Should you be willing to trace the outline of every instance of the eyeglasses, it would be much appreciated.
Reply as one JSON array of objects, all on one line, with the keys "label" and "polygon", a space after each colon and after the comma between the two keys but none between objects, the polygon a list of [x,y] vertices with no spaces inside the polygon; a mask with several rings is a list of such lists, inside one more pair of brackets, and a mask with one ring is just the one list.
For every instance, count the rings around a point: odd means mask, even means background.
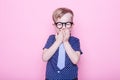
[{"label": "eyeglasses", "polygon": [[72,27],[73,23],[74,22],[56,22],[55,24],[58,29],[62,29],[63,27],[64,24],[66,28],[68,28]]}]

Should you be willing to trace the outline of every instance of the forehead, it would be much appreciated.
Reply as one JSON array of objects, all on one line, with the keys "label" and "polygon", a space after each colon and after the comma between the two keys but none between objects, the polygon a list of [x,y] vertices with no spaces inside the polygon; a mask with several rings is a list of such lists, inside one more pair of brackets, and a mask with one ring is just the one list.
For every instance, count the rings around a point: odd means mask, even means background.
[{"label": "forehead", "polygon": [[71,13],[67,13],[65,14],[60,18],[57,19],[57,22],[68,22],[72,21],[72,14]]}]

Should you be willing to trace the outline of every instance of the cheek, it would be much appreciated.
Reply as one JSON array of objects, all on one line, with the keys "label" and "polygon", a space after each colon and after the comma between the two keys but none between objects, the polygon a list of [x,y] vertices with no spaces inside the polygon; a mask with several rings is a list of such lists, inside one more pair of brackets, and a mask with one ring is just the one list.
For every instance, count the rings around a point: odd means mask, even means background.
[{"label": "cheek", "polygon": [[71,32],[72,28],[67,29]]},{"label": "cheek", "polygon": [[70,29],[70,32],[73,28],[72,26]]},{"label": "cheek", "polygon": [[56,28],[56,32],[59,33],[60,31],[60,30]]},{"label": "cheek", "polygon": [[56,32],[60,31],[58,29],[58,27],[57,29],[55,25],[54,27]]}]

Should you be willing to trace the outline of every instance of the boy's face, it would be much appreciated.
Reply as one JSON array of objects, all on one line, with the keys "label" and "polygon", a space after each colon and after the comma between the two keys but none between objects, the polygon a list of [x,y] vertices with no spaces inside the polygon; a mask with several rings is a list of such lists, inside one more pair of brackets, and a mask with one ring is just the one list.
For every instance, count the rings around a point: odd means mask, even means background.
[{"label": "boy's face", "polygon": [[70,31],[71,31],[73,23],[72,20],[72,14],[71,13],[67,13],[65,14],[60,18],[58,18],[55,24],[55,28],[57,32],[58,34],[59,32],[59,31],[67,29]]}]

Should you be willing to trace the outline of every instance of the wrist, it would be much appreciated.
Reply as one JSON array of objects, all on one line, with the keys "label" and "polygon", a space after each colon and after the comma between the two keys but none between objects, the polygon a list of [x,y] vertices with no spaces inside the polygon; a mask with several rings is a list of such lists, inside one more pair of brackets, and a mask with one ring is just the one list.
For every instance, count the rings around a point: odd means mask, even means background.
[{"label": "wrist", "polygon": [[62,41],[64,42],[68,42],[68,39],[67,38]]},{"label": "wrist", "polygon": [[64,44],[69,43],[68,40],[66,40],[63,42]]},{"label": "wrist", "polygon": [[63,42],[60,40],[56,40],[56,43],[61,44]]}]

